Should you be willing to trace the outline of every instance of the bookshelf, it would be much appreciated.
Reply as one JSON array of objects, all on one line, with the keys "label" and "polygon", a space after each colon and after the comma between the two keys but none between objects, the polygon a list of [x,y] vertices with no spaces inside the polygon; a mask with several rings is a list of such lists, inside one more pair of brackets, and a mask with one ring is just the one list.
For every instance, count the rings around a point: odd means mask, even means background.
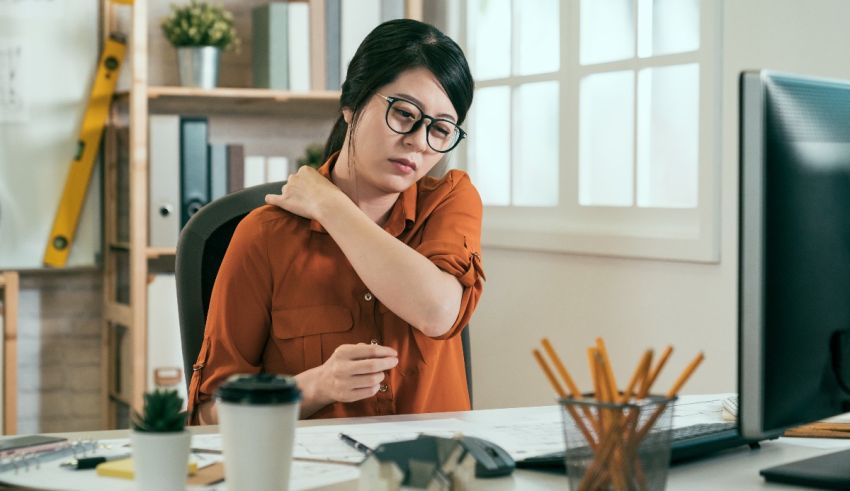
[{"label": "bookshelf", "polygon": [[[325,0],[308,0],[310,12],[311,91],[302,92],[251,88],[250,38],[251,9],[269,0],[220,0],[216,2],[232,12],[242,43],[241,53],[223,53],[219,88],[207,90],[178,86],[176,54],[159,30],[159,21],[168,13],[171,0],[135,0],[130,6],[114,0],[102,0],[102,33],[121,32],[127,37],[127,56],[122,77],[127,78],[114,97],[104,141],[104,277],[102,339],[102,411],[104,428],[126,427],[130,409],[140,410],[143,402],[143,393],[152,380],[154,367],[149,366],[147,288],[154,274],[173,272],[175,247],[149,247],[148,226],[149,183],[148,118],[154,114],[205,116],[210,120],[210,142],[240,142],[248,152],[270,155],[300,156],[308,144],[324,142],[336,117],[339,92],[325,90]],[[423,0],[404,0],[405,17],[422,19]]]},{"label": "bookshelf", "polygon": [[2,325],[2,346],[0,346],[0,367],[2,367],[2,404],[0,404],[0,434],[9,435],[17,433],[17,327],[20,281],[18,271],[0,271],[0,325]]}]

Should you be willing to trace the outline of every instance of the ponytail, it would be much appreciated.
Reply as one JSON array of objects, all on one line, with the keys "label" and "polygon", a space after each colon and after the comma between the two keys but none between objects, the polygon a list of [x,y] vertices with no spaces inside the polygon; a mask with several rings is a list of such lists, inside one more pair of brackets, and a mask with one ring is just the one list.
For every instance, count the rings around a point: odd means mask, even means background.
[{"label": "ponytail", "polygon": [[325,144],[322,162],[327,161],[330,155],[340,150],[343,144],[348,126],[342,114],[340,114],[332,129],[330,134]]}]

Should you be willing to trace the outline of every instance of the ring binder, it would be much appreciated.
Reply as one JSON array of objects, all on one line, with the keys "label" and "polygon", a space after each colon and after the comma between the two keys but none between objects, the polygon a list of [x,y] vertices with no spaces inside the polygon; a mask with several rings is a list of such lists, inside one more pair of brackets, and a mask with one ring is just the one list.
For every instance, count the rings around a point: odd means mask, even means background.
[{"label": "ring binder", "polygon": [[70,456],[74,458],[80,458],[93,451],[97,448],[97,441],[91,440],[81,440],[77,441],[62,442],[51,448],[42,450],[22,449],[8,452],[0,458],[0,473],[9,471],[13,471],[17,474],[20,471],[29,472],[31,469],[38,470],[41,464],[61,458]]}]

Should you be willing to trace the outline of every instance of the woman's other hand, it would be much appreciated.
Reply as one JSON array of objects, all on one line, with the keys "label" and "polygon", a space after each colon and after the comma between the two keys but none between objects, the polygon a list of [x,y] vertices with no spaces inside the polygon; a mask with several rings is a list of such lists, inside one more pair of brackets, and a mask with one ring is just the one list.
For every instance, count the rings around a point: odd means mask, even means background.
[{"label": "woman's other hand", "polygon": [[332,401],[347,402],[352,402],[374,396],[378,391],[385,376],[384,371],[394,368],[398,363],[397,352],[391,348],[374,344],[359,343],[355,345],[340,345],[322,366],[320,379],[321,383],[319,392]]},{"label": "woman's other hand", "polygon": [[394,368],[398,363],[398,356],[395,350],[388,347],[372,344],[359,343],[340,345],[324,364],[296,375],[296,380],[303,393],[303,400],[301,406],[301,417],[306,418],[329,404],[336,402],[352,402],[374,396],[378,391],[385,376],[384,371]]},{"label": "woman's other hand", "polygon": [[286,183],[282,186],[280,195],[269,194],[265,196],[265,203],[277,206],[292,213],[308,219],[319,220],[322,208],[327,205],[335,198],[345,197],[343,193],[328,179],[321,175],[316,169],[306,165],[301,167],[295,174],[291,174]]}]

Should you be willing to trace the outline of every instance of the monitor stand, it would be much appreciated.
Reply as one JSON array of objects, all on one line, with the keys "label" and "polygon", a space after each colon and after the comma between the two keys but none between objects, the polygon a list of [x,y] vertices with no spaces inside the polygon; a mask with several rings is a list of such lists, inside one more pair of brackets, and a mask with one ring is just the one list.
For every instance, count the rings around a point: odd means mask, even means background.
[{"label": "monitor stand", "polygon": [[767,481],[827,489],[850,489],[850,449],[824,455],[761,470],[760,473]]}]

